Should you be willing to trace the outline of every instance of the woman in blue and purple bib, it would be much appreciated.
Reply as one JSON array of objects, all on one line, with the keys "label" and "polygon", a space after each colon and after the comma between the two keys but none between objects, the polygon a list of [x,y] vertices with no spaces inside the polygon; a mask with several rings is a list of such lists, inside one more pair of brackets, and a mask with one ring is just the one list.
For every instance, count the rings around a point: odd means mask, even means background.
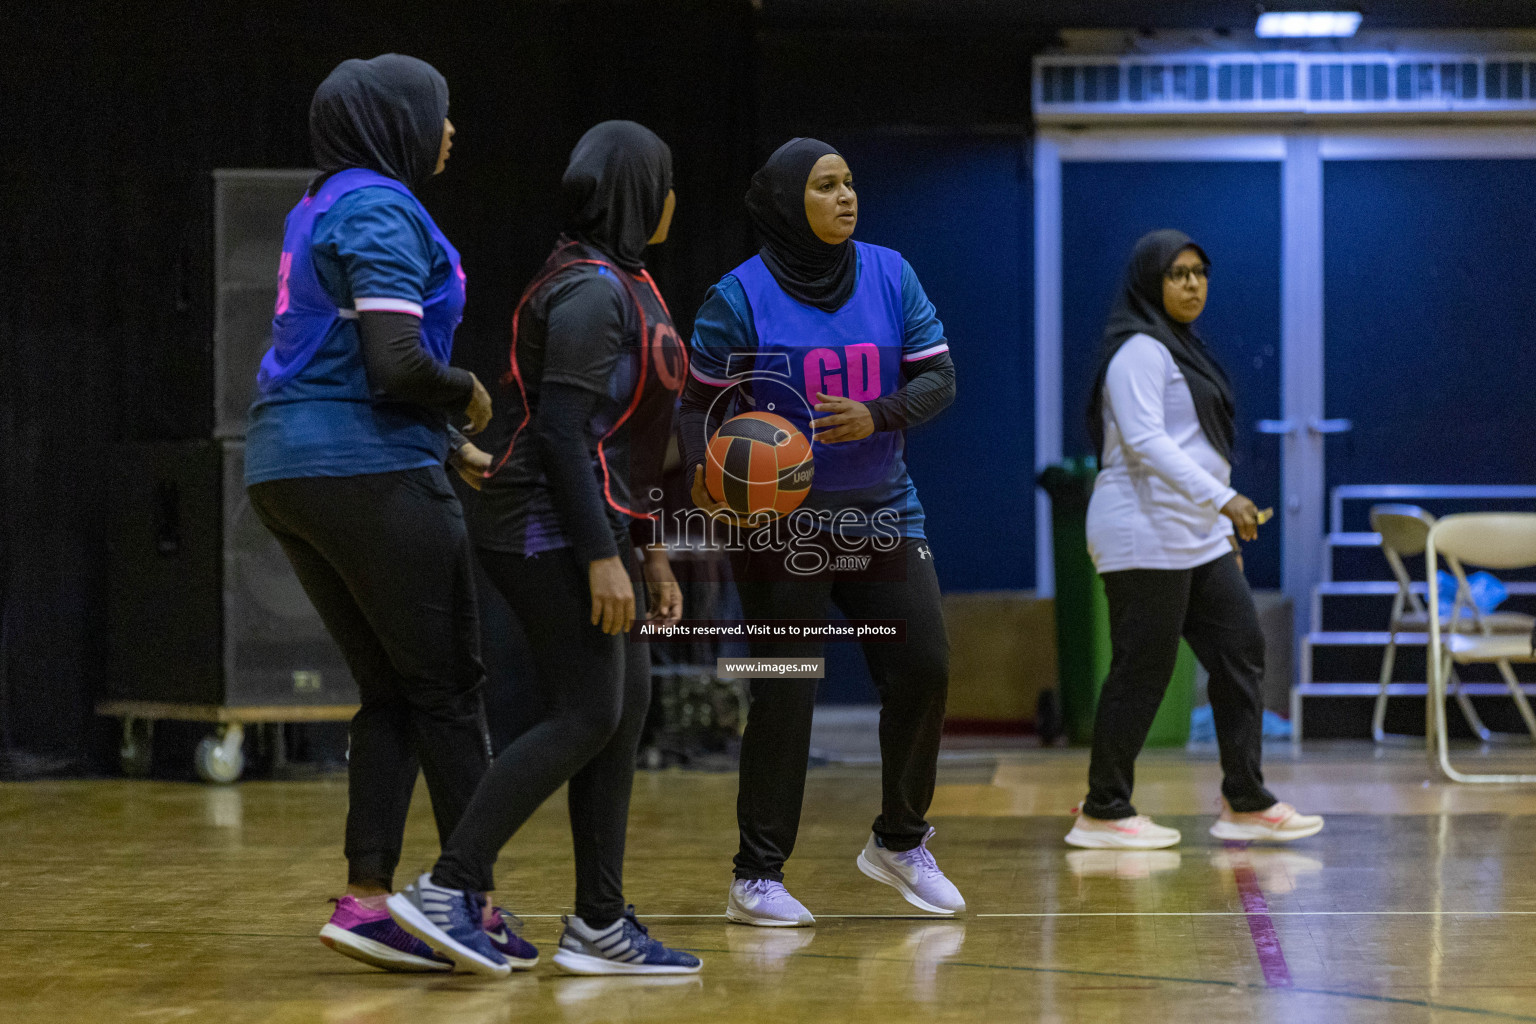
[{"label": "woman in blue and purple bib", "polygon": [[[453,966],[393,923],[384,907],[401,851],[405,821],[418,770],[424,773],[440,838],[447,842],[488,764],[472,551],[460,506],[443,468],[463,441],[454,424],[476,433],[490,419],[491,398],[472,373],[447,365],[465,301],[465,277],[456,251],[412,192],[445,166],[452,138],[446,81],[430,64],[390,54],[341,63],[317,89],[310,111],[311,142],[320,174],[287,218],[271,347],[262,363],[246,436],[246,482],[252,507],[282,545],[306,593],[348,661],[362,703],[350,727],[347,891],[320,937],[336,951],[387,970],[442,971]],[[487,915],[487,930],[506,936],[503,924]]]},{"label": "woman in blue and purple bib", "polygon": [[[751,409],[781,415],[813,438],[814,477],[805,501],[783,521],[747,530],[732,558],[733,575],[747,619],[820,619],[833,603],[851,619],[905,620],[905,641],[864,643],[865,656],[881,699],[882,809],[856,865],[865,875],[896,888],[914,907],[945,916],[964,910],[964,900],[926,850],[932,831],[924,817],[932,798],[948,681],[948,646],[932,552],[924,532],[924,514],[903,458],[904,431],[939,414],[954,398],[954,370],[943,328],[910,265],[896,251],[851,240],[859,209],[848,165],[835,148],[813,139],[797,138],[780,147],[754,176],[746,202],[763,244],[759,252],[714,285],[696,319],[680,424],[681,446],[694,482],[694,503],[716,515],[729,514],[703,487],[708,441],[727,412]],[[806,926],[815,921],[783,885],[783,867],[794,846],[802,806],[816,688],[815,679],[777,678],[754,681],[741,755],[738,809],[740,841],[726,912],[733,921],[760,926]],[[815,642],[752,643],[752,656],[820,658],[823,645]]]}]

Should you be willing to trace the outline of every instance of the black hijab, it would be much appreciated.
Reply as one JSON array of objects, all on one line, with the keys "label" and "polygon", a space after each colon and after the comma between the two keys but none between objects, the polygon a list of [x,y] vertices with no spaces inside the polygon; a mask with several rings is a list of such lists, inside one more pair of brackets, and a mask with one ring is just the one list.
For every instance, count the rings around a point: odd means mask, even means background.
[{"label": "black hijab", "polygon": [[600,123],[585,132],[574,148],[561,182],[561,197],[566,234],[601,250],[627,271],[635,272],[644,268],[644,250],[660,222],[668,193],[673,186],[672,159],[669,147],[650,130],[633,121],[613,120]]},{"label": "black hijab", "polygon": [[1165,345],[1186,378],[1201,429],[1214,449],[1230,463],[1234,436],[1234,397],[1229,379],[1209,349],[1188,325],[1180,323],[1168,315],[1163,304],[1163,277],[1179,253],[1186,248],[1194,248],[1208,265],[1209,260],[1204,251],[1183,232],[1166,228],[1144,235],[1133,248],[1119,295],[1113,303],[1104,332],[1100,358],[1088,409],[1088,431],[1095,450],[1102,457],[1103,441],[1102,390],[1109,363],[1123,344],[1137,333],[1147,334]]},{"label": "black hijab", "polygon": [[390,53],[369,60],[351,59],[341,62],[319,86],[311,103],[309,118],[312,151],[322,175],[311,189],[330,175],[351,168],[366,168],[395,179],[413,189],[431,177],[435,170],[448,109],[448,86],[442,75],[430,64],[412,57]]},{"label": "black hijab", "polygon": [[805,212],[805,191],[810,172],[821,156],[842,154],[829,145],[811,138],[794,138],[780,147],[754,175],[746,199],[747,209],[764,244],[758,253],[777,282],[794,299],[833,313],[852,296],[857,280],[857,258],[855,248],[848,240],[832,246],[814,235]]}]

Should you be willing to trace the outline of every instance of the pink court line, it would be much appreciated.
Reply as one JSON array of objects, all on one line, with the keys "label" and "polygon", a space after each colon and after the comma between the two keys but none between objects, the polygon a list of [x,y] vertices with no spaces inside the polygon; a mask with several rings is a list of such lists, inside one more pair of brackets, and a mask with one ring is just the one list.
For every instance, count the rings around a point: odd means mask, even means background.
[{"label": "pink court line", "polygon": [[1268,906],[1247,853],[1247,843],[1227,841],[1226,847],[1233,852],[1233,875],[1244,910],[1254,946],[1268,987],[1292,987],[1293,981]]}]

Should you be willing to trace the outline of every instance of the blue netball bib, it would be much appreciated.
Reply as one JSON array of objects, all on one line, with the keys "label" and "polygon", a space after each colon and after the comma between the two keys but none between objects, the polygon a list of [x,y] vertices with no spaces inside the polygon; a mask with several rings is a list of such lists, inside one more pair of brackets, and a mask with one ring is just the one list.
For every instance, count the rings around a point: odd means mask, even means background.
[{"label": "blue netball bib", "polygon": [[[887,248],[855,242],[861,266],[855,294],[833,313],[801,303],[782,290],[758,255],[732,271],[748,298],[759,343],[749,404],[759,411],[772,411],[787,418],[810,437],[809,421],[820,414],[814,412],[818,392],[866,403],[900,389],[904,333],[900,254]],[[840,491],[870,487],[890,478],[901,464],[902,438],[900,432],[878,432],[858,441],[812,444],[815,467],[813,491]]]},{"label": "blue netball bib", "polygon": [[466,296],[466,280],[457,252],[407,187],[397,181],[367,169],[355,168],[335,174],[324,183],[316,194],[306,196],[287,217],[283,250],[280,257],[277,300],[273,319],[273,345],[262,360],[257,387],[264,395],[301,372],[309,364],[338,319],[355,319],[357,310],[339,308],[325,290],[312,262],[311,245],[315,222],[326,213],[344,196],[363,187],[386,187],[409,198],[431,230],[434,241],[445,250],[454,269],[442,286],[422,303],[422,343],[436,360],[446,364],[451,358],[454,333],[462,318]]},{"label": "blue netball bib", "polygon": [[[356,325],[357,308],[404,311],[421,316],[421,345],[434,359],[447,364],[465,303],[465,278],[457,252],[405,185],[366,169],[351,169],[332,176],[312,195],[306,195],[288,215],[280,260],[272,346],[262,359],[247,431],[246,484],[293,477],[352,476],[440,465],[447,455],[446,416],[410,403],[376,399],[369,386]],[[321,277],[315,255],[340,242],[362,265],[351,267],[342,281]],[[392,258],[376,265],[360,254],[386,249]],[[406,276],[419,272],[419,282],[391,281],[404,267]],[[381,285],[377,292],[351,295],[352,287]]]}]

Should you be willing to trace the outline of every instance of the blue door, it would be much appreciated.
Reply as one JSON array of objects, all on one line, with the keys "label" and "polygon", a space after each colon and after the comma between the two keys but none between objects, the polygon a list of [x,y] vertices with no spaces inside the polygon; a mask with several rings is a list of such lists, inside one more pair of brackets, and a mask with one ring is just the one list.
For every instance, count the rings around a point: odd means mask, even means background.
[{"label": "blue door", "polygon": [[1523,159],[1330,161],[1324,164],[1325,387],[1328,415],[1352,419],[1354,430],[1326,446],[1327,487],[1343,484],[1528,484],[1536,481],[1536,446],[1531,443],[1536,372],[1530,364],[1536,351],[1536,160]]}]

